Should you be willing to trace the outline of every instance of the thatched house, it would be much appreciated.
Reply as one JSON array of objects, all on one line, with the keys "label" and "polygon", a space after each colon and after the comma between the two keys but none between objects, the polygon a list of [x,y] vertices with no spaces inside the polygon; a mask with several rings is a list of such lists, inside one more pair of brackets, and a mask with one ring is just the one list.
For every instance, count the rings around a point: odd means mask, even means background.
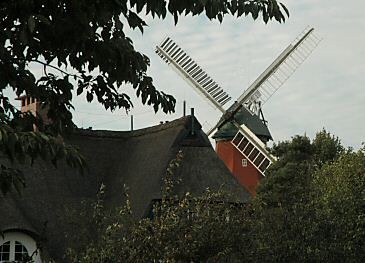
[{"label": "thatched house", "polygon": [[42,251],[35,257],[37,263],[51,258],[59,262],[64,258],[65,250],[68,246],[65,232],[78,232],[68,223],[67,218],[70,206],[76,210],[82,206],[81,200],[95,199],[97,191],[102,183],[106,185],[107,189],[105,202],[108,207],[120,206],[124,202],[122,193],[124,184],[128,186],[135,217],[142,217],[149,214],[152,201],[161,198],[161,187],[166,168],[171,159],[175,157],[178,151],[182,150],[184,156],[181,165],[175,175],[182,179],[177,191],[188,191],[194,194],[202,193],[206,188],[217,189],[223,185],[224,189],[234,194],[236,198],[244,203],[251,196],[241,187],[216,154],[197,120],[193,117],[185,117],[175,121],[140,130],[124,132],[110,131],[79,130],[67,139],[68,143],[75,145],[80,148],[88,163],[88,168],[83,176],[60,162],[57,169],[47,163],[38,161],[31,167],[24,168],[27,187],[23,189],[22,194],[12,193],[5,196],[0,196],[0,229],[5,235],[0,238],[0,262],[17,260],[27,253],[32,253],[39,244]]}]

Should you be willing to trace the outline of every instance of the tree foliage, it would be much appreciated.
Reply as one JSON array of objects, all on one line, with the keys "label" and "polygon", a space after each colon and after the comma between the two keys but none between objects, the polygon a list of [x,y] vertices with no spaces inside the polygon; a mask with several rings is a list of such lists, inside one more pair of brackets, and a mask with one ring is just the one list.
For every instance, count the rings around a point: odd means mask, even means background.
[{"label": "tree foliage", "polygon": [[[260,186],[257,197],[253,202],[255,207],[256,232],[258,243],[258,252],[267,261],[292,261],[297,260],[305,262],[312,261],[320,262],[327,261],[336,262],[341,261],[362,262],[356,257],[364,257],[358,242],[354,240],[353,232],[359,233],[359,238],[363,238],[364,230],[360,227],[363,222],[362,217],[363,194],[361,189],[365,176],[363,152],[354,153],[351,149],[345,149],[341,144],[340,140],[323,129],[316,136],[311,142],[307,136],[296,136],[290,141],[280,143],[274,147],[274,152],[278,153],[279,161],[275,163],[265,179]],[[342,226],[345,222],[350,222],[346,227]],[[348,200],[347,204],[342,200]]]},{"label": "tree foliage", "polygon": [[265,180],[260,185],[258,191],[261,192],[258,199],[269,206],[290,206],[294,203],[302,202],[305,194],[308,196],[308,191],[311,186],[314,172],[320,169],[325,164],[331,163],[338,158],[341,154],[345,152],[345,148],[341,144],[339,138],[332,135],[324,129],[318,132],[312,142],[307,136],[295,136],[289,141],[281,142],[273,146],[272,153],[278,157],[278,161],[272,165]]},{"label": "tree foliage", "polygon": [[257,239],[257,253],[261,256],[263,261],[268,262],[272,260],[282,262],[293,261],[299,258],[305,258],[305,237],[302,230],[305,207],[310,199],[308,192],[310,188],[311,177],[314,167],[313,162],[314,148],[309,138],[305,136],[294,136],[292,140],[279,143],[273,147],[273,151],[278,157],[278,161],[272,165],[265,179],[261,181],[254,203],[255,211],[254,215],[256,223],[254,229]]},{"label": "tree foliage", "polygon": [[314,239],[313,242],[316,249],[316,255],[319,260],[336,262],[340,261],[357,262],[363,262],[365,259],[365,246],[364,242],[365,238],[365,157],[364,149],[357,152],[347,152],[343,154],[335,161],[331,164],[327,164],[314,175],[313,189],[314,195],[312,207],[316,213],[316,236],[324,237]]},{"label": "tree foliage", "polygon": [[[155,203],[149,218],[137,219],[133,216],[132,207],[127,194],[126,202],[114,215],[106,213],[100,200],[96,202],[97,206],[93,206],[94,215],[89,217],[93,220],[87,224],[97,226],[100,236],[92,242],[88,242],[84,248],[71,250],[71,262],[202,262],[218,262],[222,261],[239,262],[244,258],[248,258],[250,254],[248,243],[249,239],[249,217],[248,210],[242,209],[242,205],[232,201],[230,195],[221,191],[213,192],[208,189],[200,196],[194,196],[187,192],[181,195],[176,195],[174,190],[178,183],[183,183],[183,178],[175,178],[174,173],[179,166],[183,153],[179,153],[176,159],[172,160],[166,172],[162,189],[162,199]],[[241,247],[244,242],[247,248]]]},{"label": "tree foliage", "polygon": [[[275,0],[227,0],[223,1],[203,0],[89,0],[72,1],[68,0],[15,0],[0,2],[0,87],[0,125],[4,136],[0,137],[0,153],[6,158],[14,162],[18,157],[22,160],[27,156],[33,159],[42,153],[48,152],[52,161],[64,156],[74,163],[80,163],[81,156],[68,155],[69,148],[62,143],[58,143],[57,136],[73,129],[75,125],[72,120],[73,95],[84,96],[88,103],[96,99],[107,111],[123,108],[128,111],[133,105],[132,100],[126,93],[127,87],[132,87],[143,104],[151,105],[156,113],[160,109],[167,114],[174,111],[175,99],[170,95],[158,90],[153,83],[153,79],[147,73],[150,62],[148,57],[135,49],[131,38],[126,35],[126,28],[137,29],[143,32],[147,25],[143,18],[150,17],[164,19],[170,13],[177,24],[179,16],[205,14],[208,19],[218,19],[221,23],[226,15],[240,17],[250,15],[256,20],[261,13],[264,22],[274,19],[279,22],[285,21],[285,13],[289,15],[287,8]],[[17,96],[26,95],[39,99],[48,110],[48,118],[53,121],[44,126],[39,116],[33,117],[29,115],[20,114],[9,98],[9,89]],[[7,191],[12,184],[6,183],[9,173],[19,178],[11,182],[22,181],[21,171],[2,164],[0,171],[0,177],[7,187],[1,189]],[[39,130],[35,133],[30,132],[35,122]],[[41,65],[43,72],[37,72]],[[26,146],[21,146],[25,139]]]}]

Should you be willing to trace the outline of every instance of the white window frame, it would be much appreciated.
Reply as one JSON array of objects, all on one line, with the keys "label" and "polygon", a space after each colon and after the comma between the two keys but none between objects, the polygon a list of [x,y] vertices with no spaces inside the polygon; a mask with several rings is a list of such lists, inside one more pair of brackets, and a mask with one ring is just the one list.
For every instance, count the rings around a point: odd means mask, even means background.
[{"label": "white window frame", "polygon": [[[10,231],[12,232],[5,232],[2,237],[2,235],[0,235],[0,246],[9,241],[10,241],[10,256],[9,261],[5,261],[7,262],[13,262],[15,259],[15,242],[17,241],[21,243],[27,250],[29,256],[33,256],[34,263],[40,263],[42,262],[40,256],[39,250],[37,250],[37,246],[35,241],[33,238],[28,235],[24,233],[15,231]],[[0,261],[0,263],[3,263],[4,261]]]},{"label": "white window frame", "polygon": [[242,167],[247,167],[248,165],[247,159],[245,158],[243,158],[242,161]]}]

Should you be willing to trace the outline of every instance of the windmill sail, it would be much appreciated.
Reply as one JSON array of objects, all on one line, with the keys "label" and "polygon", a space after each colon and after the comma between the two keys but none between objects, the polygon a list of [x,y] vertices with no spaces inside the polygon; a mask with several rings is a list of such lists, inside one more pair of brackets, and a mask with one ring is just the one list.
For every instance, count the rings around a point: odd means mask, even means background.
[{"label": "windmill sail", "polygon": [[247,126],[238,124],[235,119],[235,114],[244,106],[252,112],[252,114],[256,114],[261,105],[265,103],[296,70],[314,50],[321,40],[313,34],[314,28],[308,28],[302,32],[295,41],[286,48],[279,56],[250,86],[228,110],[224,110],[223,107],[231,98],[198,64],[169,37],[164,40],[156,48],[156,53],[192,86],[202,94],[224,114],[221,119],[208,133],[208,135],[225,124],[230,121],[237,127],[238,131],[231,142],[238,151],[263,175],[269,166],[277,159],[268,152],[265,145]]},{"label": "windmill sail", "polygon": [[246,91],[242,94],[234,105],[229,109],[234,113],[243,105],[247,107],[253,113],[251,106],[258,100],[263,104],[270,98],[309,56],[321,41],[314,33],[314,28],[307,28],[287,47],[269,67],[254,81]]},{"label": "windmill sail", "polygon": [[231,98],[199,65],[183,50],[170,38],[168,37],[162,41],[161,44],[156,47],[156,53],[193,87],[206,97],[213,104],[224,113],[225,111],[223,107]]},{"label": "windmill sail", "polygon": [[256,135],[251,132],[245,125],[240,126],[236,122],[235,124],[239,130],[231,142],[235,147],[263,176],[265,176],[265,172],[270,165],[277,159],[267,151],[265,145],[258,139]]}]

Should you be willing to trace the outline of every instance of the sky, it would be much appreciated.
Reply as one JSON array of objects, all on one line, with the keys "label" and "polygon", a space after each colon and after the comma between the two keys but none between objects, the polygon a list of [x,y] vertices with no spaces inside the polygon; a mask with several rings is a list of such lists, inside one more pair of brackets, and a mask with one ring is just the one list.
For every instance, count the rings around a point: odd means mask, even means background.
[{"label": "sky", "polygon": [[95,103],[88,104],[83,97],[75,98],[74,121],[81,127],[97,129],[118,130],[130,130],[130,114],[134,119],[134,128],[138,129],[156,125],[163,121],[170,121],[181,117],[184,99],[187,104],[188,112],[192,107],[205,132],[214,125],[221,115],[207,100],[203,98],[165,63],[154,52],[156,46],[168,35],[173,39],[228,93],[232,96],[234,102],[244,91],[307,26],[314,27],[316,36],[320,37],[322,41],[312,54],[284,84],[263,106],[264,114],[275,142],[287,140],[296,135],[307,135],[311,138],[323,128],[339,137],[344,145],[358,149],[365,140],[365,33],[365,19],[363,15],[365,8],[365,1],[361,0],[342,1],[338,0],[281,0],[290,10],[290,17],[283,25],[273,21],[266,25],[260,19],[253,21],[251,17],[241,18],[226,17],[221,25],[218,21],[209,21],[205,16],[193,17],[181,17],[176,27],[171,16],[163,20],[146,18],[148,26],[143,35],[137,31],[128,33],[137,49],[150,57],[151,63],[148,73],[153,77],[155,85],[159,89],[174,96],[177,101],[175,114],[154,113],[152,107],[142,105],[135,96],[132,88],[126,88],[127,93],[131,94],[135,108],[127,115],[123,109],[111,114]]}]

